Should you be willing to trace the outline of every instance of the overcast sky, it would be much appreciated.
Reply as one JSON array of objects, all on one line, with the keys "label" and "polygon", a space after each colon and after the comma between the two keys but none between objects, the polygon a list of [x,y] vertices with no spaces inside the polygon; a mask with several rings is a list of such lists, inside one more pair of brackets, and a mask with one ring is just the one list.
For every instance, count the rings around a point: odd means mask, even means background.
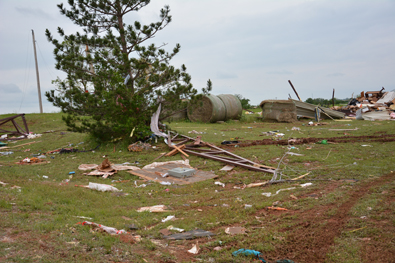
[{"label": "overcast sky", "polygon": [[[377,90],[384,86],[387,91],[395,89],[395,0],[349,0],[345,1],[325,0],[246,0],[242,1],[228,0],[152,0],[151,4],[137,13],[131,13],[127,21],[155,22],[158,18],[160,8],[166,5],[170,6],[173,22],[154,39],[157,44],[166,43],[169,51],[179,42],[182,50],[174,59],[172,64],[178,67],[182,64],[186,65],[191,76],[194,87],[199,89],[205,86],[208,79],[213,81],[213,94],[240,94],[255,104],[267,99],[287,99],[289,94],[296,98],[287,80],[292,81],[302,100],[312,97],[330,98],[334,87],[336,98],[345,98],[362,91]],[[47,27],[59,40],[56,29],[60,25],[68,35],[78,30],[72,22],[60,14],[56,4],[64,2],[67,7],[67,1],[41,0],[0,0],[0,113],[26,113],[39,112],[38,98],[31,29],[35,31],[41,88],[44,112],[59,112],[46,99],[44,92],[54,88],[50,81],[65,76],[54,68],[53,47],[46,39],[44,32]]]}]

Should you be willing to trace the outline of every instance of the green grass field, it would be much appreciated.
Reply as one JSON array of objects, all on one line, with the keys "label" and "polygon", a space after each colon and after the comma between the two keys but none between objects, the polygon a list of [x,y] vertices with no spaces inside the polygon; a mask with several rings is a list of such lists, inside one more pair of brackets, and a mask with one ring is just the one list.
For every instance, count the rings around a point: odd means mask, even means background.
[{"label": "green grass field", "polygon": [[[152,163],[159,154],[170,151],[161,139],[155,145],[156,149],[139,152],[127,152],[128,141],[101,144],[85,135],[69,132],[62,121],[60,113],[48,114],[26,114],[30,131],[43,135],[39,138],[8,142],[7,149],[0,148],[0,152],[13,151],[10,155],[0,155],[0,181],[8,184],[0,187],[0,262],[249,262],[254,260],[240,256],[234,258],[231,253],[241,248],[258,250],[269,263],[279,259],[290,259],[296,262],[382,262],[380,258],[395,259],[395,249],[393,235],[395,226],[394,153],[395,142],[378,142],[360,139],[348,143],[295,145],[293,151],[304,156],[286,156],[279,166],[279,161],[288,150],[286,145],[262,145],[230,148],[233,153],[262,164],[281,168],[284,180],[310,173],[301,180],[245,189],[243,185],[271,180],[272,174],[249,171],[238,167],[230,172],[219,171],[225,164],[193,156],[189,158],[191,165],[201,170],[213,171],[219,178],[188,185],[164,186],[154,182],[146,181],[125,171],[120,171],[108,179],[84,175],[77,167],[81,164],[99,164],[107,157],[113,164],[130,163],[142,166]],[[284,139],[292,138],[357,136],[394,134],[395,121],[324,121],[327,125],[307,126],[308,119],[293,124],[263,122],[254,115],[245,115],[240,122],[232,121],[221,124],[178,122],[166,123],[171,129],[181,134],[196,136],[187,132],[194,130],[202,132],[202,140],[218,145],[224,140],[259,140],[271,138],[262,132],[277,130],[285,134]],[[164,240],[159,231],[171,225],[187,230],[202,229],[216,233],[214,237],[175,241]],[[139,229],[128,232],[141,236],[141,241],[136,241],[129,235],[111,235],[99,232],[77,223],[86,220],[80,217],[88,217],[90,221],[123,230],[132,223]],[[117,195],[107,192],[100,192],[76,186],[86,184],[93,182],[113,185],[129,195]],[[172,212],[159,213],[137,212],[138,207],[166,204]],[[16,163],[37,154],[46,154],[46,164],[22,165]],[[47,154],[51,150],[73,147],[85,152],[62,154]],[[228,235],[224,230],[232,225],[246,228],[246,234]],[[289,187],[296,187],[270,197],[263,196],[262,192],[272,192]],[[196,256],[187,252],[198,241],[201,249]],[[183,160],[179,154],[172,157],[164,157],[155,161]],[[267,210],[274,203],[288,211]],[[169,215],[176,215],[176,221],[160,222]],[[70,172],[75,172],[69,183],[64,183]],[[329,129],[355,129],[359,130],[347,131],[329,131]],[[226,184],[225,188],[215,185],[215,180]],[[308,182],[313,185],[303,188],[298,185]],[[137,188],[134,182],[138,185],[145,183],[146,187]],[[29,142],[36,142],[29,145],[16,147]],[[300,132],[291,129],[299,126]],[[4,118],[11,115],[0,115]]]}]

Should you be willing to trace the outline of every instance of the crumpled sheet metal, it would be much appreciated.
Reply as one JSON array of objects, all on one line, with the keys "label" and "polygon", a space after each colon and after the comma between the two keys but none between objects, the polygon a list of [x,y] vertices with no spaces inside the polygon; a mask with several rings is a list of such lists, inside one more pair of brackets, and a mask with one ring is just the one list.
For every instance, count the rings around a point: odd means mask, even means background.
[{"label": "crumpled sheet metal", "polygon": [[156,112],[152,115],[151,119],[151,123],[150,126],[152,132],[156,135],[160,137],[162,137],[167,138],[168,136],[160,131],[158,127],[159,118],[161,109],[161,104],[159,104],[159,106]]}]

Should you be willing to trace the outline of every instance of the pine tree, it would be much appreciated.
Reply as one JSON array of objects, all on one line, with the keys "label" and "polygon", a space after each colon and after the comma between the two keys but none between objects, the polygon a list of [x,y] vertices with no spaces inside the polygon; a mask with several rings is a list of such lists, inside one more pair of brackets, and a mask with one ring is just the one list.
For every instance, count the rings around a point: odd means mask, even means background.
[{"label": "pine tree", "polygon": [[[185,64],[178,68],[170,65],[170,61],[180,50],[180,44],[176,45],[170,53],[164,49],[165,44],[158,46],[154,44],[147,44],[156,34],[162,30],[171,22],[170,9],[166,6],[160,10],[159,21],[147,25],[143,25],[137,21],[132,25],[126,25],[124,19],[148,5],[150,0],[68,0],[71,9],[66,9],[62,3],[58,5],[60,12],[81,28],[82,32],[66,35],[63,29],[58,27],[58,33],[63,40],[56,40],[47,28],[46,33],[47,39],[55,46],[54,51],[56,62],[56,69],[64,71],[68,76],[64,79],[58,79],[53,81],[57,88],[46,93],[48,100],[67,114],[63,119],[71,131],[86,132],[101,140],[109,140],[120,137],[127,136],[134,127],[142,135],[147,135],[149,131],[149,119],[161,101],[163,107],[169,111],[179,109],[181,100],[188,99],[195,102],[200,95],[191,83],[191,77],[186,71]],[[211,89],[210,79],[202,90],[203,94],[208,93]]]}]

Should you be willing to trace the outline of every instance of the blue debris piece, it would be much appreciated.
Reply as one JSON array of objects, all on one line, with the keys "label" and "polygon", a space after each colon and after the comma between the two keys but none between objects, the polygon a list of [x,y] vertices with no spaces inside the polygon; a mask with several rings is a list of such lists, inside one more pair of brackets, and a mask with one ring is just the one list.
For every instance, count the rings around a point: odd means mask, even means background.
[{"label": "blue debris piece", "polygon": [[264,263],[268,262],[266,261],[261,257],[260,256],[261,252],[253,250],[245,249],[240,249],[232,253],[233,256],[243,255],[246,256],[256,257]]},{"label": "blue debris piece", "polygon": [[[247,249],[240,249],[232,253],[233,256],[243,255],[246,256],[255,257],[259,259],[262,263],[267,263],[267,261],[260,256],[261,254],[261,252],[253,250]],[[287,259],[283,259],[275,261],[275,263],[295,263],[294,261]]]},{"label": "blue debris piece", "polygon": [[68,173],[70,174],[68,175],[75,174],[75,172],[73,171]]}]

